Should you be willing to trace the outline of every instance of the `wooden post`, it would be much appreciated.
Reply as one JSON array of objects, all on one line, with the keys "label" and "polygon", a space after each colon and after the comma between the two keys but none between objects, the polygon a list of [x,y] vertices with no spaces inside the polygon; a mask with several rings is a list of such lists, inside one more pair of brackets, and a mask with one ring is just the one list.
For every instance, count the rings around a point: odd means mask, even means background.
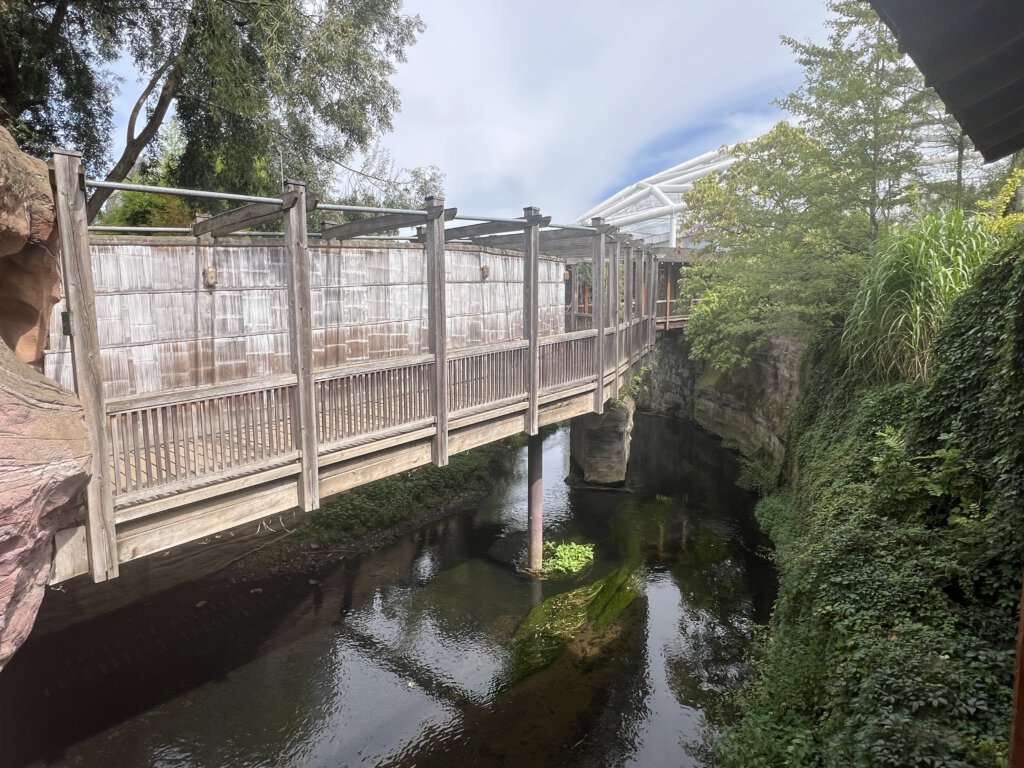
[{"label": "wooden post", "polygon": [[619,366],[621,359],[621,344],[619,318],[619,269],[621,257],[621,238],[616,238],[612,253],[609,284],[609,300],[611,311],[611,319],[613,330],[613,374],[611,397],[616,398],[619,393]]},{"label": "wooden post", "polygon": [[570,284],[570,321],[568,330],[571,332],[578,330],[579,294],[578,264],[573,264],[569,265]]},{"label": "wooden post", "polygon": [[607,227],[599,217],[593,219],[592,224],[597,230],[592,241],[592,311],[593,325],[597,332],[595,353],[596,385],[593,410],[598,414],[603,414],[604,396],[604,373],[605,369],[604,354],[604,336],[605,318],[603,277],[605,257],[605,234]]},{"label": "wooden post", "polygon": [[1009,745],[1009,768],[1024,768],[1024,583],[1022,589],[1017,642],[1016,661],[1011,717]]},{"label": "wooden post", "polygon": [[639,255],[639,262],[641,269],[641,273],[638,283],[638,290],[640,294],[638,301],[640,309],[640,315],[643,319],[649,312],[649,293],[647,288],[647,284],[649,279],[649,272],[648,261],[649,249],[645,246],[641,251]]},{"label": "wooden post", "polygon": [[657,293],[656,283],[657,273],[657,263],[654,252],[647,254],[647,288],[648,298],[647,321],[648,325],[647,332],[647,342],[649,350],[653,350],[656,338],[656,315]]},{"label": "wooden post", "polygon": [[528,527],[529,534],[528,549],[529,572],[537,573],[541,572],[543,567],[543,438],[538,434],[534,434],[528,437]]},{"label": "wooden post", "polygon": [[428,331],[429,351],[434,355],[435,365],[431,396],[436,422],[436,431],[432,447],[432,462],[438,466],[448,466],[448,373],[447,350],[447,323],[445,269],[444,197],[426,197],[425,206],[429,218],[424,227],[424,234],[428,303]]},{"label": "wooden post", "polygon": [[625,251],[625,273],[624,310],[624,319],[626,323],[631,325],[634,316],[633,305],[635,284],[634,283],[634,256],[636,252],[632,243],[627,243]]},{"label": "wooden post", "polygon": [[539,339],[539,233],[541,216],[538,207],[524,207],[524,214],[527,224],[524,229],[523,334],[528,343],[526,372],[527,378],[528,408],[525,415],[525,430],[528,435],[536,435],[539,428],[538,414],[540,381]]},{"label": "wooden post", "polygon": [[284,194],[295,194],[298,202],[286,211],[284,218],[284,240],[288,271],[292,368],[297,377],[297,418],[295,424],[294,442],[301,454],[301,474],[298,482],[300,507],[306,512],[312,512],[320,507],[315,390],[313,376],[311,297],[311,264],[308,247],[305,198],[306,190],[304,182],[288,180],[284,185]]},{"label": "wooden post", "polygon": [[83,406],[91,453],[91,477],[87,489],[86,533],[90,572],[94,581],[98,582],[117,577],[119,573],[113,500],[113,482],[103,380],[103,369],[96,316],[95,295],[88,236],[84,174],[79,153],[54,148],[52,155],[55,209],[58,227],[66,305],[70,317],[72,366],[75,389]]},{"label": "wooden post", "polygon": [[666,313],[665,317],[666,321],[666,329],[669,329],[670,320],[672,313],[672,281],[671,277],[672,267],[671,262],[665,262],[666,303]]}]

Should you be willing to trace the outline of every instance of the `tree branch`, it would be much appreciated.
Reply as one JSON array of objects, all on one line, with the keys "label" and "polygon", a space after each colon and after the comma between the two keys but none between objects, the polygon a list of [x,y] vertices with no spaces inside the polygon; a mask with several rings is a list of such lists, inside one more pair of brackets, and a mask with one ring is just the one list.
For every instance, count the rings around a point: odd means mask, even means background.
[{"label": "tree branch", "polygon": [[[127,142],[121,156],[106,176],[107,181],[119,182],[124,180],[131,171],[139,157],[156,135],[176,94],[182,64],[184,60],[185,47],[183,43],[165,79],[156,104],[146,123],[137,136],[132,136],[135,127],[131,124]],[[87,217],[89,222],[93,221],[113,191],[108,189],[95,189],[87,203]],[[132,121],[136,118],[141,102],[136,105],[137,109],[133,111]]]},{"label": "tree branch", "polygon": [[126,143],[132,142],[136,137],[135,129],[138,115],[151,94],[167,70],[175,61],[176,57],[167,60],[154,74],[150,81],[137,100],[132,110],[127,124],[126,135]]}]

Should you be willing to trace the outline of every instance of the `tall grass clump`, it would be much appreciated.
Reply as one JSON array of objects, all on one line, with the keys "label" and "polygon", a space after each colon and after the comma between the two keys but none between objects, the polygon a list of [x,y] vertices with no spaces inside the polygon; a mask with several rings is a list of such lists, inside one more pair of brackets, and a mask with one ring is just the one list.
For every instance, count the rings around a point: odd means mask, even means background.
[{"label": "tall grass clump", "polygon": [[896,232],[884,241],[868,266],[844,329],[842,344],[853,369],[862,371],[870,380],[882,382],[915,381],[926,383],[930,377],[932,362],[932,344],[954,299],[968,286],[974,271],[994,254],[997,238],[978,223],[966,218],[962,210],[956,209],[945,213],[925,216],[910,228]]}]

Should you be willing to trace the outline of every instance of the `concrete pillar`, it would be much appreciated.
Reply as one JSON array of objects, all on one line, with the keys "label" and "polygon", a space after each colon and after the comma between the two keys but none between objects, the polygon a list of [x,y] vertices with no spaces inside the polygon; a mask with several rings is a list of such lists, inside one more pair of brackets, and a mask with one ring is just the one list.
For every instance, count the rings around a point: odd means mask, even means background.
[{"label": "concrete pillar", "polygon": [[635,404],[631,398],[625,397],[608,404],[603,414],[599,415],[591,413],[574,418],[570,424],[570,451],[574,474],[588,484],[603,486],[622,486],[625,482],[630,452],[631,434]]},{"label": "concrete pillar", "polygon": [[539,573],[543,565],[543,438],[538,434],[529,436],[528,441],[528,529],[529,535],[528,558],[528,570]]}]

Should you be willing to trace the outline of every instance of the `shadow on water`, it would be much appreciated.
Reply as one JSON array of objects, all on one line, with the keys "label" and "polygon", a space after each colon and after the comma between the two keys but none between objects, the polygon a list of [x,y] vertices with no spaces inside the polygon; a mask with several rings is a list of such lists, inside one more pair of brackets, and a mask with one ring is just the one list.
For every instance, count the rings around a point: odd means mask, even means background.
[{"label": "shadow on water", "polygon": [[[392,545],[340,563],[311,580],[304,576],[240,583],[212,579],[177,589],[28,646],[0,674],[0,764],[204,766],[509,765],[699,765],[699,737],[729,716],[723,697],[743,679],[743,658],[755,624],[767,620],[775,581],[752,515],[752,497],[735,486],[736,463],[714,440],[679,423],[640,415],[634,437],[629,494],[567,488],[568,433],[561,429],[545,441],[545,517],[548,538],[594,542],[598,558],[582,579],[531,583],[515,572],[526,546],[525,451],[505,485],[480,509],[427,526]],[[572,625],[534,661],[542,627]],[[615,620],[594,621],[600,611]]]}]

